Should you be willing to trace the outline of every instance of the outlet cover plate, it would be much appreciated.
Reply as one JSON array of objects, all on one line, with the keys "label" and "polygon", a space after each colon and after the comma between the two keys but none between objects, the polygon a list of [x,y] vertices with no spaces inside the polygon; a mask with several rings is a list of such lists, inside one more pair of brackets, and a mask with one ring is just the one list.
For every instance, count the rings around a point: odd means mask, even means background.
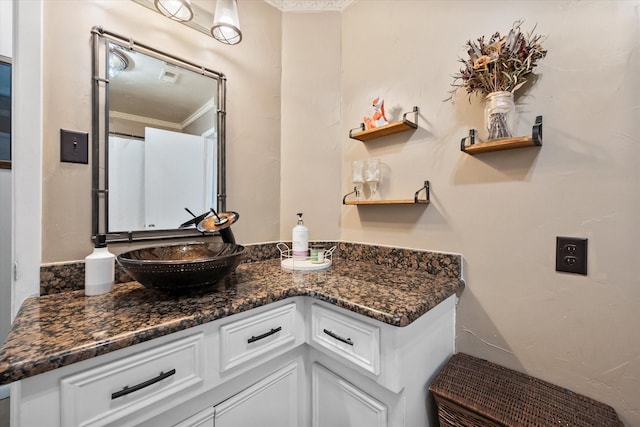
[{"label": "outlet cover plate", "polygon": [[60,144],[61,142],[60,158],[61,162],[88,164],[88,133],[83,132],[79,132],[61,129],[60,132]]},{"label": "outlet cover plate", "polygon": [[557,236],[556,241],[556,271],[572,273],[576,274],[587,275],[587,245],[588,239],[584,238],[564,237]]}]

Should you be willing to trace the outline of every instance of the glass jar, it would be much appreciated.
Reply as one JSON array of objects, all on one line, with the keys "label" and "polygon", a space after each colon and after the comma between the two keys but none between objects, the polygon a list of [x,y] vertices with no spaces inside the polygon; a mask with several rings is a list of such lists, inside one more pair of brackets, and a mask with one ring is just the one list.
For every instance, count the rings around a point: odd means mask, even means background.
[{"label": "glass jar", "polygon": [[324,263],[324,258],[325,252],[324,245],[315,244],[310,246],[310,258],[312,263]]},{"label": "glass jar", "polygon": [[488,94],[485,99],[484,120],[486,129],[488,133],[488,140],[512,137],[515,123],[515,106],[513,93],[508,91],[496,91]]}]

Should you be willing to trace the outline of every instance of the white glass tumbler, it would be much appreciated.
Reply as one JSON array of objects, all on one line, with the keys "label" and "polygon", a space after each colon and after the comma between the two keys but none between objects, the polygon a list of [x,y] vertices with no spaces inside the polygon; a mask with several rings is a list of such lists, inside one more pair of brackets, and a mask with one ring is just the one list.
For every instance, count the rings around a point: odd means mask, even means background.
[{"label": "white glass tumbler", "polygon": [[381,178],[380,159],[373,158],[367,160],[366,168],[365,173],[365,179],[369,188],[370,193],[369,200],[380,200],[380,194],[379,196],[378,186]]}]

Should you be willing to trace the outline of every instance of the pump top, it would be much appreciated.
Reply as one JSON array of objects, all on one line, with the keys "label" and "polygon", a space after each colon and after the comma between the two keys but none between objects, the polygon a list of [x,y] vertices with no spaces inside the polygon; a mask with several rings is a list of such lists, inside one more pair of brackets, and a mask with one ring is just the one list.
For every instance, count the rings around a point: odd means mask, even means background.
[{"label": "pump top", "polygon": [[98,234],[95,243],[95,248],[103,248],[107,247],[106,240],[106,235],[104,234]]}]

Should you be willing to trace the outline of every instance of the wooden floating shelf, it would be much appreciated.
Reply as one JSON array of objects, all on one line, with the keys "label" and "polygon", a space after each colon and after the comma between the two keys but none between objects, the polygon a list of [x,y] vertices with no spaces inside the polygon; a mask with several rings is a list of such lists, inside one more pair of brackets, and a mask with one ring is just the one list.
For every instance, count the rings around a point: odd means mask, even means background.
[{"label": "wooden floating shelf", "polygon": [[[482,142],[475,142],[476,134],[475,129],[471,129],[468,137],[461,139],[461,151],[471,155],[489,152],[506,150],[530,147],[542,146],[542,116],[537,116],[532,129],[532,137],[521,137],[505,138]],[[471,144],[464,145],[467,138]]]},{"label": "wooden floating shelf", "polygon": [[413,205],[417,204],[420,205],[424,205],[429,204],[429,200],[420,200],[416,201],[412,199],[399,199],[395,200],[375,200],[353,201],[345,201],[344,205]]},{"label": "wooden floating shelf", "polygon": [[[379,200],[347,200],[347,197],[357,192],[356,188],[351,192],[344,196],[342,201],[343,205],[428,205],[430,202],[430,183],[427,179],[422,187],[415,192],[413,199],[401,199]],[[419,195],[421,191],[425,191],[425,198],[420,198]]]},{"label": "wooden floating shelf", "polygon": [[477,143],[472,145],[466,146],[463,151],[471,155],[480,153],[513,149],[536,146],[536,145],[531,137],[519,137],[515,138],[507,138]]},{"label": "wooden floating shelf", "polygon": [[[417,129],[417,122],[419,109],[416,105],[411,112],[404,113],[402,121],[395,122],[375,128],[367,130],[365,128],[364,123],[358,128],[351,129],[349,133],[350,138],[359,140],[365,142],[374,139],[398,133]],[[415,119],[413,122],[407,119],[406,116],[411,113],[415,113]],[[353,132],[359,129],[359,132]]]},{"label": "wooden floating shelf", "polygon": [[365,142],[374,139],[394,134],[411,130],[418,128],[414,123],[401,121],[403,122],[395,122],[376,128],[355,133],[350,133],[350,138],[359,140]]}]

